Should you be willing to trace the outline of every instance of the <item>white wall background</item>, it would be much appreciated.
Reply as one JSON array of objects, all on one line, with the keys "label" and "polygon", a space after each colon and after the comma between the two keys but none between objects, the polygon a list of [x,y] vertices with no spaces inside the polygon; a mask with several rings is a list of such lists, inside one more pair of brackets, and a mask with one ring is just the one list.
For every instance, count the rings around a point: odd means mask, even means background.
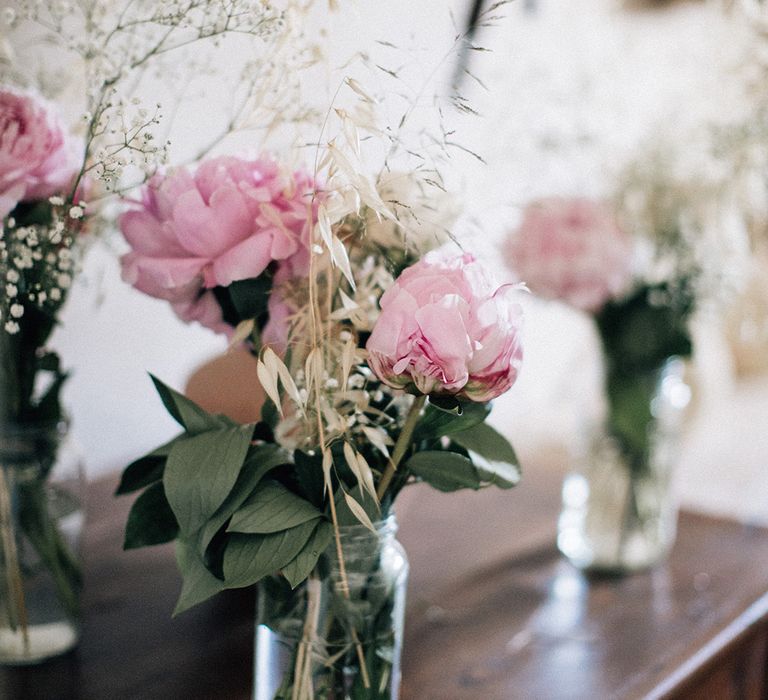
[{"label": "white wall background", "polygon": [[[483,118],[460,120],[457,139],[483,154],[490,164],[485,169],[470,159],[457,165],[466,188],[467,217],[483,223],[484,237],[475,236],[475,245],[492,253],[504,232],[515,220],[518,206],[533,196],[552,194],[601,194],[633,149],[654,131],[685,133],[708,118],[728,118],[736,108],[739,83],[735,70],[746,47],[745,34],[737,19],[723,17],[720,2],[680,3],[666,10],[631,14],[620,9],[620,0],[539,0],[537,13],[527,13],[522,2],[511,4],[504,24],[481,38],[481,43],[494,49],[494,54],[475,54],[473,68],[491,88],[488,94],[472,89],[472,99]],[[114,469],[168,438],[176,429],[153,392],[147,371],[180,388],[196,365],[225,348],[225,342],[202,328],[183,326],[163,303],[140,295],[121,283],[113,249],[101,244],[90,253],[83,278],[73,294],[54,342],[75,372],[65,394],[75,420],[75,433],[86,452],[91,475]],[[526,366],[517,386],[499,402],[494,421],[511,435],[525,456],[544,444],[565,440],[578,429],[581,416],[592,407],[597,390],[590,325],[574,313],[528,299]],[[451,43],[450,7],[460,21],[467,13],[467,3],[457,0],[390,0],[385,3],[361,0],[350,14],[335,19],[330,50],[338,62],[354,50],[384,51],[373,39],[382,38],[399,45],[422,45],[423,70],[434,64],[434,54]],[[198,85],[175,119],[171,135],[177,162],[191,155],[218,118],[215,105],[228,99],[228,84],[219,77]],[[728,365],[716,359],[709,377],[714,387],[728,386]],[[746,468],[765,463],[768,447],[765,443],[746,459]],[[759,391],[746,415],[768,417]],[[751,510],[768,514],[768,503],[757,500]],[[712,509],[718,507],[700,493],[692,497]],[[696,480],[696,465],[686,467],[690,480]],[[262,144],[242,144],[258,152]],[[449,65],[437,73],[446,78]]]}]

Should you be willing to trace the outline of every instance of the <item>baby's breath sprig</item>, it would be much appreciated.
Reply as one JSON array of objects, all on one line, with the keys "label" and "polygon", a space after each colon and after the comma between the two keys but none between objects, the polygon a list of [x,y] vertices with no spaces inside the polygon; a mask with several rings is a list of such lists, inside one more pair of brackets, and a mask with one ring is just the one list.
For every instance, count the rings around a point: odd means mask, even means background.
[{"label": "baby's breath sprig", "polygon": [[[295,22],[289,21],[293,14],[307,12],[313,1],[289,2],[283,10],[264,0],[132,0],[117,8],[107,0],[63,0],[52,3],[40,0],[22,0],[2,17],[11,31],[33,32],[32,43],[52,45],[77,57],[85,77],[83,122],[86,139],[82,167],[69,195],[69,202],[73,203],[84,176],[101,181],[107,191],[120,193],[143,182],[168,161],[170,143],[159,134],[164,109],[158,104],[144,105],[135,95],[149,71],[177,76],[179,65],[195,66],[194,73],[200,73],[199,66],[189,58],[189,51],[202,41],[217,47],[230,35],[252,37],[272,56],[263,73],[252,68],[246,77],[244,98],[223,132],[215,137],[208,148],[213,147],[234,130],[254,124],[256,105],[274,104],[276,113],[281,111],[275,101],[265,98],[275,93],[278,77],[285,81],[287,61],[308,61],[305,43],[289,52],[287,48],[295,37]],[[300,102],[294,99],[281,102],[282,107]]]}]

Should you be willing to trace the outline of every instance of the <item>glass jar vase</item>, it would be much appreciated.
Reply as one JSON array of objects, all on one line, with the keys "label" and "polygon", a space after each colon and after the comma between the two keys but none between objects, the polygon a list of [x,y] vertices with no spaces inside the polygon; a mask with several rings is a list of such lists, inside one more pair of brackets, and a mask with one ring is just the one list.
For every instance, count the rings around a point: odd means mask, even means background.
[{"label": "glass jar vase", "polygon": [[79,597],[81,586],[80,543],[84,520],[84,477],[80,455],[69,437],[66,423],[35,425],[0,425],[0,663],[10,665],[34,664],[63,653],[76,646],[79,636]]},{"label": "glass jar vase", "polygon": [[339,561],[336,542],[332,542],[309,578],[293,590],[284,578],[276,576],[263,580],[258,586],[253,700],[396,700],[399,694],[401,650],[403,635],[408,562],[403,548],[395,538],[397,527],[393,516],[375,524],[375,533],[361,525],[340,526],[340,543],[343,554],[343,567]]},{"label": "glass jar vase", "polygon": [[576,457],[576,469],[563,481],[563,506],[558,524],[558,549],[575,565],[584,570],[608,574],[630,573],[651,567],[666,556],[675,541],[678,506],[672,487],[673,468],[678,458],[684,420],[691,395],[685,376],[686,364],[678,358],[671,358],[657,374],[651,398],[647,456],[642,464],[630,464],[619,444],[606,427],[591,431],[584,449]]}]

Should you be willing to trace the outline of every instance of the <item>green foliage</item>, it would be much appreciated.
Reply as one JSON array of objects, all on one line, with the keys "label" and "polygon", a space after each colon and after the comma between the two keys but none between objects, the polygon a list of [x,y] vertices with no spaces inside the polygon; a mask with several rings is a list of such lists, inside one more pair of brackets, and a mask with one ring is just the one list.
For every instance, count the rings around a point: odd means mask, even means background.
[{"label": "green foliage", "polygon": [[604,350],[606,363],[606,393],[609,410],[608,428],[620,447],[632,471],[642,470],[647,464],[650,451],[650,438],[654,421],[651,404],[662,367],[671,356],[688,357],[692,354],[692,342],[688,324],[693,308],[693,295],[684,282],[679,289],[672,289],[667,285],[643,286],[627,299],[611,302],[597,315],[596,320]]},{"label": "green foliage", "polygon": [[194,435],[208,431],[236,426],[232,420],[220,415],[213,415],[207,412],[194,402],[164,384],[154,376],[150,375],[157,391],[166,409],[170,414],[188,434]]},{"label": "green foliage", "polygon": [[176,556],[178,568],[182,572],[183,580],[182,590],[173,615],[175,616],[204,601],[224,589],[223,583],[208,570],[199,556],[196,544],[187,540],[178,540],[176,544]]},{"label": "green foliage", "polygon": [[226,588],[237,588],[251,585],[289,564],[304,548],[313,534],[317,524],[314,520],[288,529],[273,533],[256,535],[232,534],[224,555],[223,566],[225,584]]},{"label": "green foliage", "polygon": [[166,495],[179,524],[182,535],[188,536],[198,531],[216,511],[226,499],[236,482],[249,448],[253,426],[237,426],[190,435],[175,442],[168,457],[163,477]]},{"label": "green foliage", "polygon": [[136,500],[133,505],[128,518],[123,546],[125,550],[165,543],[176,539],[179,533],[179,526],[165,496],[162,482],[158,481],[147,488]]},{"label": "green foliage", "polygon": [[269,480],[253,493],[235,513],[227,529],[230,532],[258,534],[275,533],[323,517],[323,513],[304,499],[292,493],[277,482]]},{"label": "green foliage", "polygon": [[244,320],[255,319],[258,328],[262,328],[266,318],[268,301],[272,286],[272,273],[267,270],[256,278],[236,281],[225,287],[215,287],[212,291],[221,309],[224,322],[234,327]]},{"label": "green foliage", "polygon": [[672,292],[665,286],[643,287],[627,299],[608,303],[596,318],[607,361],[609,371],[625,374],[637,374],[655,371],[671,356],[687,357],[691,355],[692,345],[688,323],[692,307],[690,302],[683,300],[678,303],[672,303]]},{"label": "green foliage", "polygon": [[317,564],[319,557],[324,553],[331,543],[333,536],[333,528],[330,522],[322,519],[316,526],[312,534],[300,552],[283,569],[283,574],[293,589],[294,589],[307,578]]},{"label": "green foliage", "polygon": [[519,482],[521,475],[519,464],[515,451],[507,439],[486,423],[481,423],[476,425],[470,430],[461,431],[450,436],[452,441],[467,450],[472,461],[476,467],[479,475],[483,482],[502,488],[511,488]]},{"label": "green foliage", "polygon": [[[475,404],[469,403],[464,405],[461,414],[452,414],[429,404],[416,431],[416,438],[422,441],[420,450],[415,452],[404,464],[404,470],[423,480],[439,490],[449,492],[465,488],[478,489],[493,485],[504,489],[514,487],[520,479],[520,469],[516,454],[509,441],[484,421],[490,411],[490,404]],[[446,446],[440,439],[450,441]]]},{"label": "green foliage", "polygon": [[272,470],[290,460],[287,453],[275,445],[266,444],[251,447],[235,484],[226,499],[202,529],[200,540],[200,548],[201,556],[205,553],[212,539],[239,508],[248,497],[252,494],[263,477]]},{"label": "green foliage", "polygon": [[483,403],[467,402],[461,405],[461,412],[448,411],[436,405],[430,401],[421,418],[415,432],[415,441],[433,439],[467,430],[483,422],[490,415],[491,403]]},{"label": "green foliage", "polygon": [[456,452],[442,451],[423,451],[417,453],[409,459],[405,466],[413,474],[440,491],[449,492],[467,488],[477,490],[482,487],[482,480],[478,471],[470,459]]},{"label": "green foliage", "polygon": [[[142,492],[133,504],[126,530],[125,548],[153,545],[177,538],[177,560],[184,582],[175,615],[199,603],[223,589],[248,586],[280,573],[289,591],[303,582],[314,570],[323,572],[335,556],[321,454],[297,450],[291,453],[274,444],[272,428],[267,422],[241,426],[222,416],[211,415],[196,404],[153,378],[164,405],[185,432],[126,467],[117,494]],[[416,429],[416,436],[398,473],[403,482],[413,475],[444,491],[493,485],[508,489],[520,478],[515,455],[507,440],[484,423],[490,404],[428,405]],[[330,475],[338,522],[341,527],[379,521],[392,500],[379,504],[366,489],[358,494],[356,478],[347,465],[341,440],[331,445],[334,465]],[[370,612],[378,605],[375,600],[348,600],[346,604]],[[355,618],[357,608],[345,611],[346,618]],[[367,450],[373,462],[378,452]]]},{"label": "green foliage", "polygon": [[134,492],[162,479],[166,461],[172,446],[179,438],[177,437],[128,465],[122,473],[120,483],[116,491],[116,495],[122,495]]}]

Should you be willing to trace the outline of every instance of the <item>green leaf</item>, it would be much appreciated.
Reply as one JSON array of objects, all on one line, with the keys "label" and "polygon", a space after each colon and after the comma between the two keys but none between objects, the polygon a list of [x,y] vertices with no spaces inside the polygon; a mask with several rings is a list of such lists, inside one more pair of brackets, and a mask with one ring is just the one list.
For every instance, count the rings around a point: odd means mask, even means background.
[{"label": "green leaf", "polygon": [[127,550],[135,548],[160,544],[171,541],[177,537],[179,532],[179,526],[165,496],[162,482],[157,482],[148,488],[137,498],[132,507],[127,521],[123,548]]},{"label": "green leaf", "polygon": [[187,537],[198,531],[222,504],[234,487],[249,448],[253,426],[246,425],[211,431],[178,440],[172,447],[168,457],[163,478],[166,495],[179,524],[182,535]]},{"label": "green leaf", "polygon": [[232,427],[237,424],[224,416],[210,414],[194,402],[172,389],[150,374],[152,380],[159,394],[164,405],[173,418],[190,434],[194,435],[213,430]]},{"label": "green leaf", "polygon": [[452,441],[469,451],[471,460],[475,465],[482,482],[495,485],[501,488],[511,488],[519,482],[521,476],[518,459],[512,446],[506,438],[486,423],[480,423],[469,430],[450,435]]},{"label": "green leaf", "polygon": [[303,498],[294,494],[277,482],[269,481],[256,490],[234,514],[228,528],[228,532],[263,534],[278,532],[322,517],[323,513]]},{"label": "green leaf", "polygon": [[294,470],[298,487],[301,492],[315,507],[322,508],[324,497],[324,476],[322,464],[322,454],[319,449],[312,457],[298,448],[294,453]]},{"label": "green leaf", "polygon": [[272,275],[266,271],[257,277],[233,282],[227,288],[231,302],[240,320],[251,319],[256,319],[266,312],[272,285]]},{"label": "green leaf", "polygon": [[415,454],[407,462],[405,466],[415,475],[427,482],[436,489],[446,492],[455,491],[464,488],[479,489],[483,486],[476,468],[470,459],[458,453],[446,451],[423,451]]},{"label": "green leaf", "polygon": [[258,535],[235,534],[231,536],[225,552],[223,565],[226,588],[237,588],[252,585],[265,576],[275,573],[291,562],[306,545],[316,527],[316,521],[309,521],[295,527],[275,533]]},{"label": "green leaf", "polygon": [[176,544],[176,557],[178,566],[183,578],[182,590],[173,614],[175,616],[204,601],[224,589],[224,583],[214,576],[205,566],[197,551],[196,541],[179,540]]},{"label": "green leaf", "polygon": [[283,574],[294,589],[307,578],[316,565],[319,558],[328,547],[333,537],[333,525],[327,521],[321,521],[314,531],[304,547],[294,559],[283,568]]},{"label": "green leaf", "polygon": [[472,428],[486,419],[491,409],[491,403],[479,403],[469,402],[462,405],[461,415],[447,412],[430,404],[426,408],[417,426],[415,433],[415,440],[435,439]]},{"label": "green leaf", "polygon": [[42,422],[55,421],[61,418],[61,414],[60,395],[62,387],[70,375],[65,373],[56,372],[54,380],[48,388],[35,407],[35,420]]},{"label": "green leaf", "polygon": [[462,403],[454,396],[449,395],[445,396],[429,396],[429,405],[452,415],[462,415],[463,411]]},{"label": "green leaf", "polygon": [[134,492],[162,479],[165,463],[172,446],[183,435],[177,437],[131,463],[123,470],[120,483],[114,495],[122,495]]},{"label": "green leaf", "polygon": [[276,445],[268,444],[251,447],[236,482],[226,499],[209,520],[203,528],[199,544],[201,556],[205,552],[214,536],[224,524],[252,493],[260,481],[268,472],[276,467],[290,462],[290,455]]}]

